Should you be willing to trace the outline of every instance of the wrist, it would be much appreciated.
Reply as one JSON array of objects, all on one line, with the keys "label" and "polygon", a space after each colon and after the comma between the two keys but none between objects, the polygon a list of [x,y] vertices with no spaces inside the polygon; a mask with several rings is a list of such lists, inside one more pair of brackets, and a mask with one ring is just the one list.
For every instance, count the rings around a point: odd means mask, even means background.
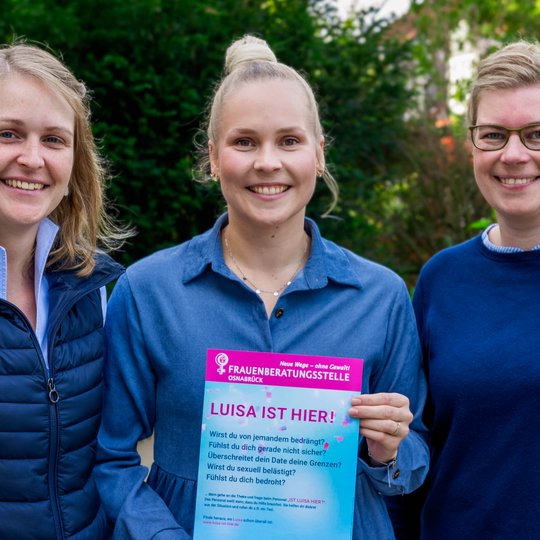
[{"label": "wrist", "polygon": [[393,457],[386,461],[382,461],[374,457],[368,449],[368,455],[369,459],[373,466],[383,466],[388,468],[392,468],[396,463],[397,459],[397,450],[394,456],[395,457]]}]

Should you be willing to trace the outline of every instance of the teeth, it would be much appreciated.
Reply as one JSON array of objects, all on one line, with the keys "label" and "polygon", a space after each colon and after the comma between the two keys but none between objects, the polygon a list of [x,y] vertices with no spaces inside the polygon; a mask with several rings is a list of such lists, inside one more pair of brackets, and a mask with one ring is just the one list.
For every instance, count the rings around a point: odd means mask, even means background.
[{"label": "teeth", "polygon": [[276,195],[281,193],[287,190],[289,188],[286,186],[254,186],[249,189],[258,194],[267,195]]},{"label": "teeth", "polygon": [[44,185],[36,183],[17,180],[11,179],[6,179],[5,182],[8,186],[25,190],[40,190],[44,188]]},{"label": "teeth", "polygon": [[530,183],[534,180],[530,178],[500,178],[501,183],[505,184],[506,185],[525,185]]}]

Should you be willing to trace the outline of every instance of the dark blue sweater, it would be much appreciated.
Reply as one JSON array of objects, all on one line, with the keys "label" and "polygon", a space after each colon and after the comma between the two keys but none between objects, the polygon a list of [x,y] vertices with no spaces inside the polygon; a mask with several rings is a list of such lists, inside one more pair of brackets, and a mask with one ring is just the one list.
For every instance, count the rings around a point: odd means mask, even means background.
[{"label": "dark blue sweater", "polygon": [[423,493],[390,501],[399,539],[418,539],[418,517],[421,511],[420,539],[425,540],[531,540],[540,536],[540,497],[537,482],[540,439],[540,251],[502,254],[488,250],[479,237],[444,251],[432,258],[422,270],[414,298],[414,302],[425,359],[430,391],[430,404],[426,411],[426,421],[431,430],[432,460],[429,483]]},{"label": "dark blue sweater", "polygon": [[106,522],[93,481],[90,477],[95,457],[96,436],[101,417],[103,356],[104,352],[103,318],[99,288],[119,276],[121,267],[102,255],[94,272],[89,278],[79,279],[71,272],[54,272],[47,274],[49,285],[48,355],[50,371],[47,371],[36,336],[24,314],[15,305],[0,299],[0,540],[100,540],[106,538]]}]

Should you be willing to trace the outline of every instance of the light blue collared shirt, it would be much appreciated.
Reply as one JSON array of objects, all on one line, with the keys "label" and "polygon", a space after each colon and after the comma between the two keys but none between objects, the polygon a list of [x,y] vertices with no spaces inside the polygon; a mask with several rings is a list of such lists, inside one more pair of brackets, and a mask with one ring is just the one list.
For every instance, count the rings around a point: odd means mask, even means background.
[{"label": "light blue collared shirt", "polygon": [[[519,247],[509,246],[499,246],[490,241],[489,236],[489,232],[496,227],[498,227],[498,224],[491,224],[486,228],[482,234],[482,240],[486,248],[492,251],[500,253],[517,253],[525,251]],[[531,248],[531,252],[532,251],[540,250],[540,244],[539,244]]]},{"label": "light blue collared shirt", "polygon": [[[60,227],[47,218],[39,224],[36,240],[34,259],[34,285],[36,308],[36,324],[35,333],[41,348],[45,363],[48,369],[48,359],[47,346],[48,342],[47,331],[49,308],[49,291],[48,282],[45,278],[45,270],[48,258],[58,231]],[[0,246],[0,298],[7,301],[7,282],[8,278],[7,261],[7,253],[4,247]],[[103,314],[105,319],[106,307],[106,289],[102,287],[101,291]]]}]

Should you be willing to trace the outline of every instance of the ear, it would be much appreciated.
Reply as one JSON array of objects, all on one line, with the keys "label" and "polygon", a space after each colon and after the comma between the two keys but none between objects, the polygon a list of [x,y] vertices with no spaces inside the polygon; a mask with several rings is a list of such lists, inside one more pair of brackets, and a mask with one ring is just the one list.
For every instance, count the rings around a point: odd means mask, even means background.
[{"label": "ear", "polygon": [[321,136],[321,137],[318,144],[317,153],[317,171],[321,171],[321,175],[324,170],[325,168],[325,155],[324,150],[325,144],[325,140],[323,136]]},{"label": "ear", "polygon": [[218,171],[217,160],[216,149],[214,143],[210,140],[208,143],[209,156],[210,160],[211,172],[212,176],[218,176]]}]

